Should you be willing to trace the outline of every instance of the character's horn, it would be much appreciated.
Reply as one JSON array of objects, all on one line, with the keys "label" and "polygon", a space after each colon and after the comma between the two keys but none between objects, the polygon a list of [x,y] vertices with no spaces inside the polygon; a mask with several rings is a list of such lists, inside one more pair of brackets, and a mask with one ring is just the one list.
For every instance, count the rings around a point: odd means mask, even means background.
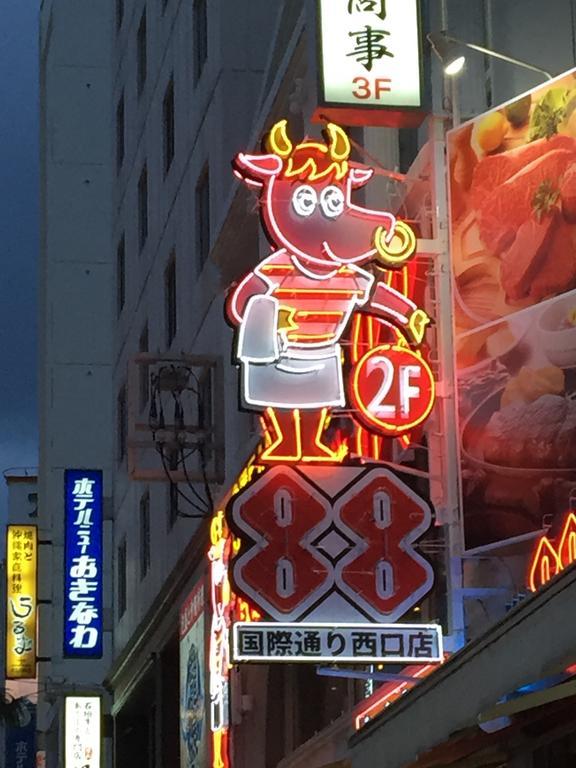
[{"label": "character's horn", "polygon": [[326,142],[328,146],[330,157],[334,160],[340,162],[348,159],[351,149],[349,138],[342,128],[337,125],[332,123],[327,123],[325,131]]},{"label": "character's horn", "polygon": [[287,120],[285,119],[276,123],[272,128],[266,139],[266,147],[268,151],[284,158],[288,157],[292,152],[293,146],[287,134]]}]

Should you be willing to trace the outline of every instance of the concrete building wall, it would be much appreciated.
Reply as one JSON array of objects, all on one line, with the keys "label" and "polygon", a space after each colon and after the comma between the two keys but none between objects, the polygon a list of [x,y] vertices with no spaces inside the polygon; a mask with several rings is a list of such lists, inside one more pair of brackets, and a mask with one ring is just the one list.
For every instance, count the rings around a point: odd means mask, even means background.
[{"label": "concrete building wall", "polygon": [[[143,327],[148,326],[150,352],[161,358],[181,354],[210,355],[218,359],[224,378],[224,397],[216,406],[226,436],[225,459],[226,482],[241,465],[236,453],[250,429],[250,417],[238,413],[235,372],[229,369],[231,331],[223,321],[223,288],[218,268],[211,259],[201,265],[198,250],[196,187],[204,170],[209,169],[211,243],[215,243],[227,210],[235,182],[229,163],[234,153],[247,146],[259,102],[268,49],[268,45],[278,12],[259,0],[232,14],[226,2],[208,3],[208,57],[197,82],[194,70],[194,3],[168,2],[163,14],[159,4],[146,4],[147,72],[145,87],[138,98],[136,43],[145,3],[128,4],[115,43],[114,105],[124,96],[125,124],[125,158],[114,185],[114,243],[124,238],[126,251],[126,303],[117,320],[115,343],[115,386],[117,393],[130,377]],[[146,484],[128,478],[126,460],[118,463],[115,478],[115,541],[127,543],[127,608],[123,616],[116,616],[115,653],[123,650],[198,527],[198,521],[180,518],[170,527],[166,478]],[[152,551],[150,572],[140,579],[138,521],[139,499],[149,492],[152,514]],[[175,155],[167,175],[163,168],[163,101],[171,76],[175,87]],[[177,333],[168,349],[166,339],[164,274],[170,258],[175,257],[177,281]],[[148,237],[141,253],[138,242],[138,183],[144,163],[148,168],[149,218]],[[258,242],[254,226],[254,261],[257,257]],[[216,498],[222,490],[216,485],[212,490]],[[181,500],[183,512],[193,511]]]},{"label": "concrete building wall", "polygon": [[111,209],[110,56],[112,5],[88,0],[45,0],[40,11],[41,219],[39,342],[40,433],[39,514],[40,538],[52,543],[41,548],[40,575],[42,598],[48,602],[40,610],[40,656],[50,660],[39,663],[39,684],[44,693],[40,704],[38,726],[49,766],[58,764],[62,721],[63,695],[73,689],[103,693],[102,681],[109,663],[111,648],[111,523],[104,524],[105,573],[105,625],[104,654],[101,660],[71,661],[63,658],[63,549],[64,469],[69,468],[103,469],[105,497],[111,497],[112,421],[111,373],[112,369],[111,321],[113,272],[110,243]]}]

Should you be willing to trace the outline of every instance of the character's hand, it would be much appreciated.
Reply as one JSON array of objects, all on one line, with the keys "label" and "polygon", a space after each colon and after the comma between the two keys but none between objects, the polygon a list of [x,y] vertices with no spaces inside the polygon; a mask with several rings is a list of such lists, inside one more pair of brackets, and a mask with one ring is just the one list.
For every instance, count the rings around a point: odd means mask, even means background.
[{"label": "character's hand", "polygon": [[418,345],[422,342],[427,325],[430,323],[430,319],[422,309],[415,309],[409,319],[408,328],[416,344]]}]

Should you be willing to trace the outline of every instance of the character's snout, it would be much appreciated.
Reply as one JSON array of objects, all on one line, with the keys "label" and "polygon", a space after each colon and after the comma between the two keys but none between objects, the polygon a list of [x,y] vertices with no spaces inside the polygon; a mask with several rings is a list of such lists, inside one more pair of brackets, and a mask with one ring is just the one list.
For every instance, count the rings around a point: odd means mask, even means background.
[{"label": "character's snout", "polygon": [[412,256],[416,249],[416,237],[414,232],[409,225],[402,221],[397,220],[391,231],[386,230],[383,226],[379,226],[375,231],[374,236],[374,246],[377,251],[377,259],[388,268],[396,268],[400,267]]}]

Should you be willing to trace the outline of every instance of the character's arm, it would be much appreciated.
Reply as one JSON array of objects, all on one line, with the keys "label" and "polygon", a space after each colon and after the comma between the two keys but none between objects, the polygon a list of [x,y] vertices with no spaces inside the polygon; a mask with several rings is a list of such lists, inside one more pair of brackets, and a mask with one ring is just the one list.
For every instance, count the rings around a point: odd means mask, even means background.
[{"label": "character's arm", "polygon": [[417,344],[421,343],[427,326],[430,321],[426,313],[403,294],[382,282],[378,282],[375,287],[369,300],[362,310],[379,316],[407,330]]},{"label": "character's arm", "polygon": [[230,290],[226,299],[225,310],[228,321],[233,325],[237,326],[241,324],[243,319],[248,302],[251,297],[269,292],[270,286],[255,272],[251,272],[236,286]]}]

